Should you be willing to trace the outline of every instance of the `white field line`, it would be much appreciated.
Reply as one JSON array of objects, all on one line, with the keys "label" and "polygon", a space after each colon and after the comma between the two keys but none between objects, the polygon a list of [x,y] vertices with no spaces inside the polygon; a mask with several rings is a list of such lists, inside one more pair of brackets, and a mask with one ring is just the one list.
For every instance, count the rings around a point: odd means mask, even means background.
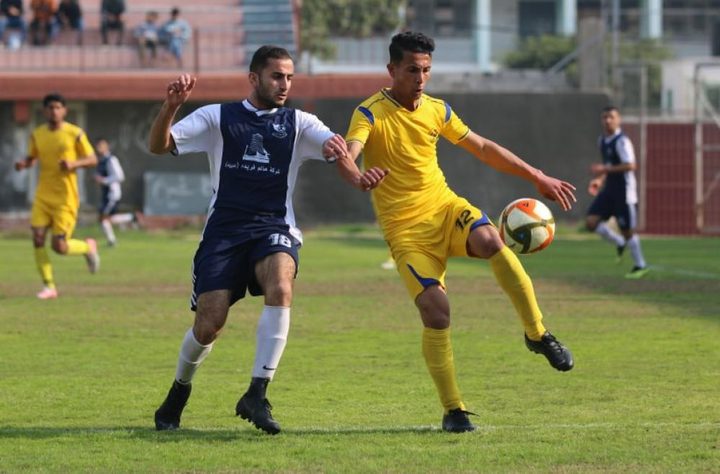
[{"label": "white field line", "polygon": [[690,270],[679,268],[669,267],[658,265],[650,265],[650,270],[656,270],[662,272],[677,274],[679,275],[696,277],[708,279],[720,279],[720,274],[716,273]]}]

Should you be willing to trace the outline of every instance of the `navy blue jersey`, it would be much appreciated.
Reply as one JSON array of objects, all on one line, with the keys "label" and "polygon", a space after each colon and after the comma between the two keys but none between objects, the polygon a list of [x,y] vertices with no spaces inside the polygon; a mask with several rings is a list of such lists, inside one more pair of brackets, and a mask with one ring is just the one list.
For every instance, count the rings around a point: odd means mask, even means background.
[{"label": "navy blue jersey", "polygon": [[[599,142],[599,147],[604,165],[617,165],[635,162],[634,150],[628,137],[619,130],[614,135],[607,137],[600,137]],[[606,174],[604,186],[604,191],[629,204],[636,204],[637,200],[636,179],[633,170],[621,173],[610,173]]]},{"label": "navy blue jersey", "polygon": [[242,102],[209,105],[198,109],[173,126],[171,131],[178,153],[205,152],[208,156],[213,189],[204,235],[232,235],[239,232],[246,233],[254,227],[285,225],[293,236],[301,242],[302,236],[295,224],[292,196],[300,165],[309,158],[322,159],[322,144],[334,134],[315,116],[298,110],[284,107],[268,110],[257,110],[246,100]]},{"label": "navy blue jersey", "polygon": [[220,120],[220,127],[223,140],[223,146],[219,185],[214,207],[234,209],[245,214],[284,218],[287,212],[286,204],[288,191],[288,174],[296,136],[294,109],[280,108],[273,113],[260,115],[247,109],[240,103],[230,103],[221,105]]},{"label": "navy blue jersey", "polygon": [[95,175],[101,178],[101,201],[106,205],[109,201],[117,203],[121,197],[121,183],[125,180],[124,172],[117,157],[113,155],[107,155],[105,156],[100,156],[95,171]]}]

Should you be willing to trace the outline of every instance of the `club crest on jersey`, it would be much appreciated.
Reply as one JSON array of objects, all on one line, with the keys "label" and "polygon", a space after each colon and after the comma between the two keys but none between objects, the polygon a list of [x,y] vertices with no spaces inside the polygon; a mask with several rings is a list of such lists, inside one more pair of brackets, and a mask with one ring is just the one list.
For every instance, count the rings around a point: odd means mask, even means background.
[{"label": "club crest on jersey", "polygon": [[429,133],[430,136],[432,141],[437,141],[439,138],[439,131],[435,129],[431,129]]},{"label": "club crest on jersey", "polygon": [[243,157],[243,161],[251,161],[261,163],[270,163],[270,154],[264,149],[263,136],[258,133],[254,133],[251,138],[249,146],[247,144]]},{"label": "club crest on jersey", "polygon": [[281,123],[273,123],[272,126],[273,129],[272,136],[281,139],[287,137],[287,133],[285,125]]}]

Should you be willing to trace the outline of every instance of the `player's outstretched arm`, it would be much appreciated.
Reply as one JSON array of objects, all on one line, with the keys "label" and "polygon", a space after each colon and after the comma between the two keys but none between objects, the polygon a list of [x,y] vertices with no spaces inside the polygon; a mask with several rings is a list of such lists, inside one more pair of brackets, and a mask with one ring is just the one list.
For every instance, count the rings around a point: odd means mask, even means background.
[{"label": "player's outstretched arm", "polygon": [[197,81],[195,77],[188,74],[183,74],[173,81],[169,83],[166,89],[166,96],[161,108],[152,125],[149,140],[149,150],[155,154],[162,154],[167,153],[174,149],[175,145],[171,135],[170,130],[174,117],[181,106],[188,100]]},{"label": "player's outstretched arm", "polygon": [[362,144],[356,141],[352,141],[347,144],[347,154],[338,157],[336,162],[339,173],[344,180],[357,189],[364,191],[368,191],[378,186],[390,171],[375,167],[371,168],[362,173],[355,162],[362,151]]},{"label": "player's outstretched arm", "polygon": [[531,182],[535,185],[539,193],[546,198],[555,201],[566,211],[570,209],[576,200],[574,193],[575,187],[571,183],[546,175],[540,170],[531,166],[507,149],[478,135],[471,131],[458,145],[465,149],[482,161],[497,170],[509,174],[518,176]]}]

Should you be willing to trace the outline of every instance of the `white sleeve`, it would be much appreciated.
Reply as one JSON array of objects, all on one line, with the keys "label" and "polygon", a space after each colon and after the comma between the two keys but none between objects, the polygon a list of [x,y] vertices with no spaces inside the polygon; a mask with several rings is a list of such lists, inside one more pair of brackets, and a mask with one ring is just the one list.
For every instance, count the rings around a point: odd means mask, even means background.
[{"label": "white sleeve", "polygon": [[325,141],[335,135],[319,118],[312,114],[300,110],[296,110],[296,125],[298,130],[297,153],[298,157],[302,159],[313,159],[324,160],[322,153],[322,146]]},{"label": "white sleeve", "polygon": [[172,154],[183,154],[197,152],[203,152],[210,153],[218,139],[220,132],[220,104],[211,104],[213,105],[204,106],[196,110],[171,127],[171,133],[176,147]]},{"label": "white sleeve", "polygon": [[632,143],[628,137],[624,136],[618,140],[616,145],[616,149],[619,155],[620,159],[622,163],[635,163],[635,156],[634,149]]},{"label": "white sleeve", "polygon": [[125,179],[124,172],[117,157],[113,155],[110,158],[108,165],[108,176],[105,181],[107,185],[114,182],[122,183]]}]

